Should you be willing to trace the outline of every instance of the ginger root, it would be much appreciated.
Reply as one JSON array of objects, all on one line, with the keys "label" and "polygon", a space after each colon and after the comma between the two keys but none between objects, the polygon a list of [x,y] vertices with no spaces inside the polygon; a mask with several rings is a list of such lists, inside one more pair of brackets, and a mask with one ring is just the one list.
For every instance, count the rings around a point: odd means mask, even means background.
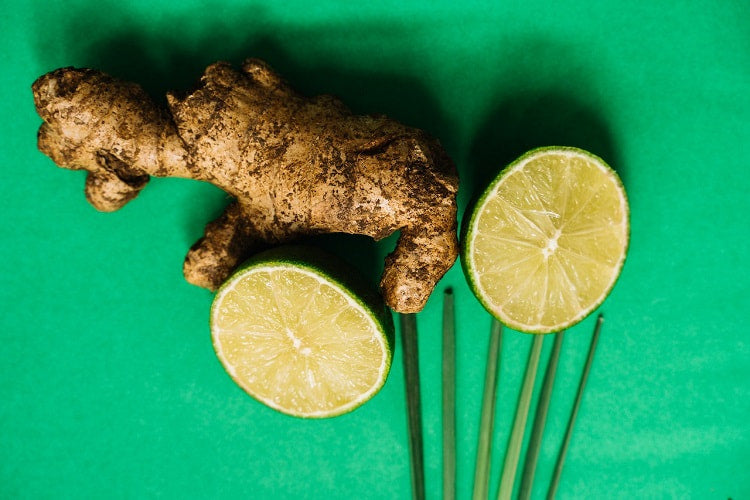
[{"label": "ginger root", "polygon": [[38,132],[38,148],[62,168],[88,170],[84,194],[92,205],[103,212],[117,210],[135,197],[152,176],[174,176],[210,182],[236,198],[219,218],[206,226],[205,234],[190,250],[183,265],[186,280],[214,291],[245,258],[264,247],[310,235],[335,232],[363,234],[379,240],[398,230],[402,231],[394,252],[387,257],[381,287],[386,303],[395,311],[407,313],[420,311],[438,281],[453,264],[458,254],[456,227],[458,177],[454,165],[437,140],[419,130],[405,126],[383,116],[356,116],[333,96],[302,97],[262,61],[249,58],[239,72],[223,61],[207,67],[195,91],[184,96],[173,92],[167,94],[168,109],[157,106],[139,86],[90,69],[62,68],[40,77],[32,86],[37,111],[44,121]]}]

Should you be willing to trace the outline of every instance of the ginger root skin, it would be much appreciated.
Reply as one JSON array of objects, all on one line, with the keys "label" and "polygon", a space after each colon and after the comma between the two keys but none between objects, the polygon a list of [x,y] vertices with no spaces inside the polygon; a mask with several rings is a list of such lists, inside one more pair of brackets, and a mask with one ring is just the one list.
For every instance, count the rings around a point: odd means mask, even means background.
[{"label": "ginger root skin", "polygon": [[458,177],[455,166],[437,140],[420,130],[402,125],[384,116],[357,116],[334,97],[324,95],[308,98],[297,93],[261,60],[248,58],[238,71],[222,61],[207,67],[195,91],[184,95],[172,92],[167,95],[168,109],[159,108],[139,86],[90,69],[62,68],[40,77],[32,86],[37,111],[44,121],[38,133],[38,148],[62,168],[88,170],[85,192],[89,202],[100,211],[114,211],[136,197],[151,176],[174,176],[211,182],[235,198],[220,217],[207,225],[204,236],[188,251],[183,268],[187,281],[214,291],[246,257],[266,247],[321,233],[363,234],[379,240],[398,230],[402,231],[395,249],[387,258],[380,286],[387,304],[398,313],[420,312],[439,279],[454,263],[459,252],[456,231]]}]

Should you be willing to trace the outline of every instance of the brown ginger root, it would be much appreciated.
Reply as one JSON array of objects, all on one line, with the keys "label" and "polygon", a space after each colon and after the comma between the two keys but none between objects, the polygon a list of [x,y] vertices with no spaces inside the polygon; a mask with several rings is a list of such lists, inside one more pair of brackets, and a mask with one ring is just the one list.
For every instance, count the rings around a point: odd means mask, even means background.
[{"label": "brown ginger root", "polygon": [[397,312],[419,312],[438,281],[453,264],[458,254],[456,231],[456,194],[458,187],[457,169],[437,141],[419,130],[402,125],[383,116],[355,116],[338,100],[329,96],[306,98],[296,93],[262,61],[249,58],[239,71],[222,62],[208,66],[196,90],[187,95],[168,94],[168,110],[158,107],[137,84],[126,83],[91,69],[63,68],[44,75],[32,85],[36,108],[43,121],[38,137],[39,149],[61,167],[88,170],[85,195],[94,208],[104,211],[117,210],[137,195],[151,176],[176,176],[214,183],[236,199],[218,219],[208,224],[204,236],[190,250],[183,265],[187,281],[215,291],[241,261],[262,247],[294,240],[307,235],[337,232],[367,235],[379,240],[401,229],[401,234],[394,252],[387,257],[381,287],[387,304]]}]

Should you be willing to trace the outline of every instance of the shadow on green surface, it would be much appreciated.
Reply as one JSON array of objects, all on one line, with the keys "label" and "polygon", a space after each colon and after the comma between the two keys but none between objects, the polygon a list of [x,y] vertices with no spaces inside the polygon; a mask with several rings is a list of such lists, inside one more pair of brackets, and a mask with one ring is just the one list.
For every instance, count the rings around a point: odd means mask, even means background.
[{"label": "shadow on green surface", "polygon": [[612,135],[604,119],[588,105],[565,93],[559,92],[543,93],[523,93],[503,99],[480,129],[473,143],[470,153],[470,164],[472,168],[463,179],[465,188],[469,190],[473,199],[477,198],[504,167],[524,153],[537,147],[548,146],[572,146],[584,149],[600,157],[617,171],[622,180],[626,183],[626,173],[618,158],[617,151]]},{"label": "shadow on green surface", "polygon": [[[195,12],[184,12],[152,23],[148,26],[139,25],[123,6],[104,3],[77,13],[73,6],[57,24],[59,33],[40,32],[37,43],[38,58],[48,70],[67,65],[95,68],[127,81],[138,83],[159,103],[166,104],[165,94],[169,90],[187,90],[195,85],[207,65],[222,59],[238,66],[246,57],[257,57],[265,60],[303,95],[334,94],[357,114],[380,113],[385,114],[407,125],[423,129],[440,138],[454,137],[439,107],[423,84],[417,79],[396,71],[388,71],[374,65],[361,69],[364,61],[376,60],[381,56],[379,47],[346,49],[332,57],[324,50],[314,51],[319,41],[341,38],[341,46],[354,37],[350,28],[336,26],[299,29],[272,26],[262,7],[205,8],[199,17],[194,17]],[[384,258],[395,246],[395,235],[377,243],[366,237],[334,234],[315,237],[310,241],[339,256],[364,272],[369,282],[378,283]],[[202,235],[204,225],[219,216],[228,202],[222,192],[204,199],[194,200],[185,210],[185,228],[190,244]],[[372,29],[388,30],[388,26],[372,21]],[[393,60],[390,66],[400,69],[405,66]],[[400,28],[394,26],[391,36],[398,37]],[[357,27],[366,33],[369,25]],[[50,12],[40,12],[39,16],[51,16]],[[46,20],[40,25],[49,26],[53,24]],[[304,58],[293,54],[308,54]]]}]

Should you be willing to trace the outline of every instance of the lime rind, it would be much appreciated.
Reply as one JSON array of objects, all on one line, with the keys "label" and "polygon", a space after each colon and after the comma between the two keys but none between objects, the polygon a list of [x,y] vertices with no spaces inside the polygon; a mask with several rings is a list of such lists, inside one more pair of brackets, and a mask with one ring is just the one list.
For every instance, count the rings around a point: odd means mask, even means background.
[{"label": "lime rind", "polygon": [[[536,334],[545,334],[559,332],[580,322],[598,308],[610,294],[621,272],[628,253],[630,241],[629,206],[625,189],[622,181],[615,171],[600,157],[582,149],[568,146],[548,146],[533,149],[519,157],[500,172],[467,211],[461,230],[461,243],[462,249],[460,259],[465,276],[473,293],[485,309],[500,322],[509,327],[525,333]],[[605,288],[599,299],[580,311],[576,316],[568,321],[549,327],[522,324],[503,314],[502,310],[488,301],[471,263],[473,259],[473,240],[470,236],[475,232],[479,216],[487,202],[494,196],[505,178],[516,171],[521,169],[528,163],[538,157],[549,153],[553,153],[571,157],[577,156],[593,163],[612,179],[619,190],[625,224],[624,246],[619,261],[614,265],[610,283]]]},{"label": "lime rind", "polygon": [[[383,388],[390,370],[395,342],[395,329],[390,311],[386,307],[380,295],[370,289],[349,266],[339,261],[333,256],[316,248],[301,246],[283,246],[260,253],[243,263],[217,291],[210,311],[210,327],[212,334],[212,344],[222,365],[235,383],[249,395],[261,403],[284,414],[300,418],[320,419],[334,417],[351,412],[369,400]],[[247,274],[260,270],[267,271],[280,269],[293,270],[307,275],[336,289],[352,306],[363,311],[374,332],[379,334],[374,336],[379,343],[384,356],[379,367],[377,380],[369,389],[353,400],[331,410],[297,413],[257,394],[237,377],[233,367],[225,363],[221,344],[214,333],[215,314],[222,298]]]}]

